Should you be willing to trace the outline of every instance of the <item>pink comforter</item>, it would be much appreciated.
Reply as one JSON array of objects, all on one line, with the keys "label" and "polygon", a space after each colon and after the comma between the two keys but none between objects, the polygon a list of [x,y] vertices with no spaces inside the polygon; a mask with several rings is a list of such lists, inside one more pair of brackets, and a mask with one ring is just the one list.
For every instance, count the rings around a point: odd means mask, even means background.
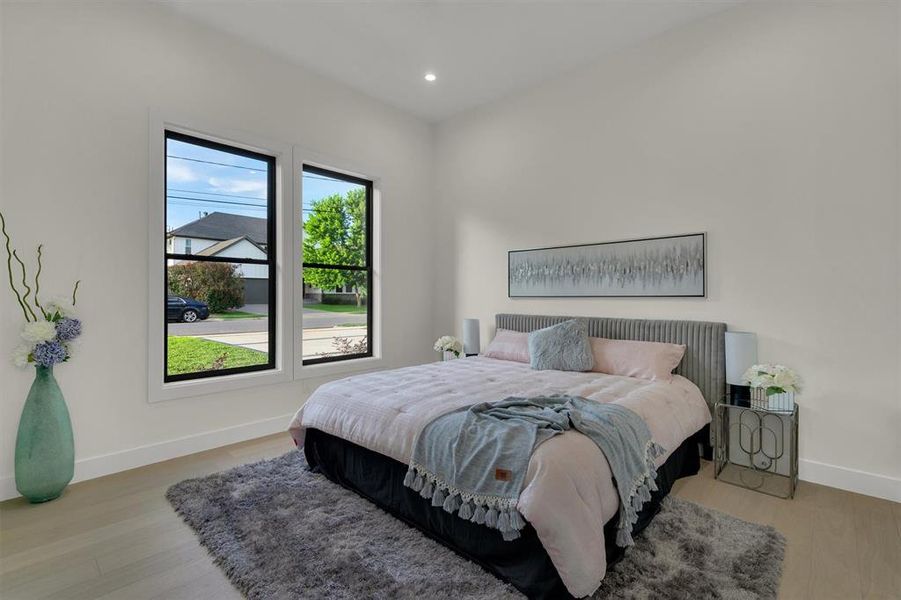
[{"label": "pink comforter", "polygon": [[[677,375],[670,383],[599,374],[532,370],[527,364],[477,357],[353,376],[320,386],[294,416],[289,429],[299,446],[303,444],[305,428],[316,428],[407,464],[418,432],[435,417],[459,407],[516,396],[568,394],[626,406],[645,419],[655,441],[667,450],[658,460],[659,466],[682,442],[710,421],[710,412],[698,388],[688,380]],[[533,454],[518,507],[522,515],[532,524],[568,590],[577,597],[593,594],[607,571],[603,525],[618,513],[618,498],[608,464],[602,452],[589,438],[572,430],[543,443]],[[487,529],[486,535],[498,534]]]}]

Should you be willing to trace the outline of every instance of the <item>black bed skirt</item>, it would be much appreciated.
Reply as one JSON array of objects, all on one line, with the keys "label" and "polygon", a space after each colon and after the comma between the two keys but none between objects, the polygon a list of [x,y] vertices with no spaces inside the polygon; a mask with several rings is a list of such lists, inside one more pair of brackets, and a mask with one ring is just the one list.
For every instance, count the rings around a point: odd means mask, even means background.
[{"label": "black bed skirt", "polygon": [[[402,484],[408,467],[388,457],[315,429],[308,429],[303,450],[311,468],[337,483],[368,499],[386,511],[516,587],[530,599],[571,599],[533,527],[527,524],[519,539],[504,542],[499,532],[470,522],[432,506],[431,502]],[[674,482],[679,478],[696,474],[700,467],[698,436],[694,436],[683,443],[658,470],[657,483],[658,489],[640,511],[633,533],[642,532],[658,511],[662,500],[670,491]],[[618,518],[614,517],[604,527],[608,567],[623,557],[624,550],[615,545]]]}]

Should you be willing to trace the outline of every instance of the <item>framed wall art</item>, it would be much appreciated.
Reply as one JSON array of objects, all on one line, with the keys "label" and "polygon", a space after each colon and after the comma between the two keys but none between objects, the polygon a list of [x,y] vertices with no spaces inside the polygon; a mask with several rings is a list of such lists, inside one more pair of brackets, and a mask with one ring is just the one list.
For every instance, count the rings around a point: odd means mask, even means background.
[{"label": "framed wall art", "polygon": [[705,233],[693,234],[512,251],[508,251],[508,295],[512,298],[539,297],[706,297]]}]

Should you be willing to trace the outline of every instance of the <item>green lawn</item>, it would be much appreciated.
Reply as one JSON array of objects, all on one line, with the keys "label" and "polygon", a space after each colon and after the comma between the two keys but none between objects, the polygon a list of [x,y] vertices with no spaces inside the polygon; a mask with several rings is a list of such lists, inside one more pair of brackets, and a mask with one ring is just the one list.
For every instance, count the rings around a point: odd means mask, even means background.
[{"label": "green lawn", "polygon": [[352,305],[320,304],[305,304],[304,308],[331,312],[353,314],[366,314],[366,306],[359,307]]},{"label": "green lawn", "polygon": [[221,313],[212,313],[209,318],[216,319],[230,320],[235,319],[251,319],[264,318],[268,315],[243,311],[228,311]]},{"label": "green lawn", "polygon": [[173,375],[218,369],[223,369],[262,364],[266,364],[268,360],[268,354],[262,352],[194,337],[182,336],[169,336],[168,341],[168,360],[167,367],[169,375]]}]

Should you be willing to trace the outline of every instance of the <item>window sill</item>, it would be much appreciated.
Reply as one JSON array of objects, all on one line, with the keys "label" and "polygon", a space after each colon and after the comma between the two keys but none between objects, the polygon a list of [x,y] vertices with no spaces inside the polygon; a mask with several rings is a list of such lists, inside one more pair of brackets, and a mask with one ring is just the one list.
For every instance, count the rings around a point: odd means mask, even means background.
[{"label": "window sill", "polygon": [[300,380],[311,379],[321,377],[329,377],[337,375],[352,374],[367,371],[377,370],[385,367],[385,362],[383,358],[379,357],[366,357],[368,358],[351,359],[346,361],[342,361],[309,365],[301,365],[296,370],[295,379]]},{"label": "window sill", "polygon": [[218,377],[165,383],[160,382],[151,385],[148,401],[152,403],[190,397],[200,396],[266,385],[289,382],[292,380],[289,373],[282,369],[268,370],[237,374]]}]

